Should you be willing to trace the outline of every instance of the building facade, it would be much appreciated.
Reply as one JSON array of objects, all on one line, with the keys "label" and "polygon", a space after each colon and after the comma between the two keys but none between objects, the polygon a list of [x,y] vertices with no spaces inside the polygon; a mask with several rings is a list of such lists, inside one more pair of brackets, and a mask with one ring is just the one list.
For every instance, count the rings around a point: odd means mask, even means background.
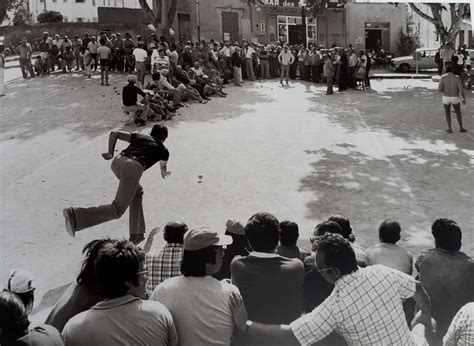
[{"label": "building facade", "polygon": [[127,8],[139,9],[140,7],[138,0],[27,0],[27,8],[32,15],[34,21],[40,13],[47,11],[56,11],[62,14],[65,22],[98,22],[98,7],[104,7]]}]

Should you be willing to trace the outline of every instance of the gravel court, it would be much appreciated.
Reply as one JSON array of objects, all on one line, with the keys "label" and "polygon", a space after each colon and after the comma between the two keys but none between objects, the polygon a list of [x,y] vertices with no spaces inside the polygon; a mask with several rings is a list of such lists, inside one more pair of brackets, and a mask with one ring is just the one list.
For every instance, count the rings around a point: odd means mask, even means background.
[{"label": "gravel court", "polygon": [[[289,219],[298,222],[304,245],[316,223],[336,212],[350,217],[357,240],[365,247],[377,242],[376,227],[386,216],[399,220],[406,232],[402,242],[416,255],[422,247],[431,246],[430,225],[435,218],[445,216],[457,220],[464,232],[464,251],[473,255],[472,222],[474,179],[472,175],[474,156],[472,94],[468,95],[468,107],[463,108],[465,127],[472,132],[449,135],[444,132],[444,117],[435,83],[427,80],[377,80],[372,82],[375,92],[351,91],[327,97],[323,86],[295,83],[288,88],[279,86],[277,81],[245,83],[243,88],[228,86],[228,98],[215,98],[207,105],[191,104],[168,124],[170,136],[166,143],[171,153],[169,165],[172,176],[163,182],[157,169],[148,170],[141,181],[145,189],[144,207],[148,230],[163,226],[168,220],[181,219],[191,226],[208,225],[222,232],[228,217],[244,221],[255,212],[264,210],[274,213],[280,220]],[[115,193],[117,182],[109,168],[110,162],[102,159],[99,154],[106,150],[109,130],[121,127],[127,118],[120,110],[120,93],[123,76],[112,76],[110,88],[100,88],[96,80],[84,81],[80,75],[61,75],[25,83],[15,83],[6,97],[0,99],[2,131],[0,135],[2,161],[10,163],[1,167],[2,187],[1,217],[2,281],[12,267],[22,267],[35,272],[38,302],[45,291],[54,298],[56,290],[73,279],[78,269],[82,246],[91,239],[107,235],[118,237],[126,236],[128,216],[78,233],[75,239],[68,238],[64,230],[61,209],[67,206],[87,206],[110,202]],[[158,247],[162,236],[158,232],[151,247]],[[150,131],[148,126],[139,131]]]}]

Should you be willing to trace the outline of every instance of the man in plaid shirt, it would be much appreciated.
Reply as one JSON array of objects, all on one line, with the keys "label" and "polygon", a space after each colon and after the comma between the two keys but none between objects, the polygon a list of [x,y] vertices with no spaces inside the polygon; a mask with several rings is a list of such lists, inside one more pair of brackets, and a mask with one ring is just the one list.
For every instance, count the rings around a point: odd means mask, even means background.
[{"label": "man in plaid shirt", "polygon": [[145,263],[148,273],[148,280],[146,284],[146,291],[149,297],[157,285],[169,278],[181,275],[180,269],[183,250],[183,238],[185,233],[188,229],[185,223],[178,221],[174,221],[167,224],[164,229],[164,239],[167,243],[162,249],[156,252],[146,254]]},{"label": "man in plaid shirt", "polygon": [[[343,336],[349,345],[416,345],[408,327],[403,310],[402,300],[413,296],[420,307],[422,312],[418,322],[422,323],[428,328],[432,328],[429,298],[419,282],[412,277],[399,271],[380,265],[371,266],[366,268],[358,268],[354,252],[349,241],[337,234],[325,234],[319,239],[315,267],[327,281],[335,283],[334,289],[330,296],[310,313],[297,319],[289,325],[269,325],[249,321],[239,327],[251,335],[273,337],[283,343],[290,345],[307,345],[312,344],[322,339],[334,331]],[[239,306],[240,301],[234,301],[235,307]]]}]

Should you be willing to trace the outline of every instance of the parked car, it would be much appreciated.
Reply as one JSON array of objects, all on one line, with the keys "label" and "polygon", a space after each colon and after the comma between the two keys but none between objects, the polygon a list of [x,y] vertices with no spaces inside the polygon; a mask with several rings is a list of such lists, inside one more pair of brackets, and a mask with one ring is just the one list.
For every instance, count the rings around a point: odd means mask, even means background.
[{"label": "parked car", "polygon": [[435,56],[438,49],[436,48],[418,48],[412,55],[393,58],[391,62],[392,67],[397,70],[405,73],[411,70],[416,70],[417,66],[419,70],[429,69],[433,69],[437,68],[437,64],[435,61]]}]

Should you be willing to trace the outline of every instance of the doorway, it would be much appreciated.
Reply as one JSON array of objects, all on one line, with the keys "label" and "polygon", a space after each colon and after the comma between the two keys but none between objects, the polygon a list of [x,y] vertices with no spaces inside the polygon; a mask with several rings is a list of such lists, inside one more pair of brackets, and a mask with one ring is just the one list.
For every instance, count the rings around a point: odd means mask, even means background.
[{"label": "doorway", "polygon": [[180,14],[179,12],[178,17],[178,24],[179,36],[183,37],[184,41],[191,40],[190,23],[190,15],[188,14]]},{"label": "doorway", "polygon": [[229,39],[232,41],[238,40],[239,42],[241,39],[239,33],[239,26],[238,13],[236,12],[222,12],[222,31],[223,35],[222,39],[227,40],[225,39]]},{"label": "doorway", "polygon": [[365,44],[366,50],[372,50],[379,51],[382,46],[382,30],[378,29],[369,29],[371,30],[366,29],[365,34]]},{"label": "doorway", "polygon": [[296,45],[305,44],[306,34],[304,25],[288,25],[288,32],[289,44],[292,45]]}]

